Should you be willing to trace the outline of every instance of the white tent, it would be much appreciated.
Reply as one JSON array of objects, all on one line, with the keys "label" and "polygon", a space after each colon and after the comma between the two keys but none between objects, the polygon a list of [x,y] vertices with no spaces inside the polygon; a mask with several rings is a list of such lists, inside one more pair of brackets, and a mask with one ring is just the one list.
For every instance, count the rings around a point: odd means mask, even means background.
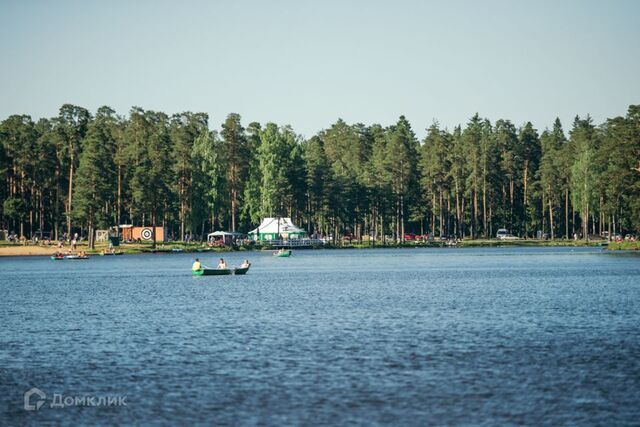
[{"label": "white tent", "polygon": [[276,240],[281,238],[288,239],[296,239],[306,235],[306,231],[293,224],[291,218],[285,217],[280,217],[278,218],[272,217],[270,218],[265,218],[257,228],[249,232],[248,234],[259,240]]},{"label": "white tent", "polygon": [[[210,242],[214,240],[222,240],[226,243],[230,243],[231,242],[236,238],[240,238],[245,235],[241,234],[243,233],[233,232],[219,231],[215,231],[207,235],[209,243]],[[216,238],[220,238],[221,239],[216,239]]]}]

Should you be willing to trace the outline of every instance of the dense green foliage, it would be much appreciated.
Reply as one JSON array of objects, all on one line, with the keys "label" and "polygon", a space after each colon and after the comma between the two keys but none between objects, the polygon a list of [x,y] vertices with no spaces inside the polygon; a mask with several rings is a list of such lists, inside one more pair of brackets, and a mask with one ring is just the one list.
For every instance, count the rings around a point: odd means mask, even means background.
[{"label": "dense green foliage", "polygon": [[134,107],[125,119],[106,106],[99,109],[94,116],[80,106],[64,105],[56,117],[35,122],[27,115],[13,115],[0,123],[0,213],[3,228],[29,237],[40,230],[51,231],[54,239],[71,232],[93,235],[92,230],[126,223],[167,226],[174,239],[183,239],[187,234],[200,236],[212,229],[248,231],[266,216],[290,216],[312,234],[402,240],[407,233],[482,238],[494,236],[498,228],[506,228],[515,235],[534,238],[540,231],[554,238],[634,232],[640,230],[640,106],[630,106],[626,117],[615,117],[596,127],[590,118],[576,117],[567,138],[559,120],[540,134],[529,122],[518,128],[508,120],[489,121],[476,114],[467,124],[447,131],[434,122],[423,141],[419,141],[404,115],[392,126],[348,124],[341,120],[306,141],[287,125],[250,123],[245,129],[238,114],[229,114],[219,131],[211,130],[207,114],[186,112],[171,116]]}]

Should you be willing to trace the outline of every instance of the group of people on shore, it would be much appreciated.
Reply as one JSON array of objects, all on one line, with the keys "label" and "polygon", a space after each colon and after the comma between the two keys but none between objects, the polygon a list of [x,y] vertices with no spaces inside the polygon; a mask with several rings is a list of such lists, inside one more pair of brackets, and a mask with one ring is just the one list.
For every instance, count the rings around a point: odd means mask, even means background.
[{"label": "group of people on shore", "polygon": [[[199,259],[200,258],[196,258],[192,266],[192,271],[197,271],[207,267],[203,266]],[[220,257],[218,264],[216,268],[219,269],[228,269],[228,267],[224,259]],[[247,260],[249,259],[245,259],[242,263],[239,268],[247,268],[252,264]]]},{"label": "group of people on shore", "polygon": [[48,233],[43,235],[34,234],[32,238],[28,239],[23,235],[19,236],[15,233],[9,233],[6,237],[7,242],[16,244],[19,243],[25,246],[32,244],[38,246],[47,246],[56,245],[60,249],[64,247],[67,242],[71,247],[75,251],[77,243],[83,239],[76,233],[69,237],[65,232],[57,242],[48,237]]}]

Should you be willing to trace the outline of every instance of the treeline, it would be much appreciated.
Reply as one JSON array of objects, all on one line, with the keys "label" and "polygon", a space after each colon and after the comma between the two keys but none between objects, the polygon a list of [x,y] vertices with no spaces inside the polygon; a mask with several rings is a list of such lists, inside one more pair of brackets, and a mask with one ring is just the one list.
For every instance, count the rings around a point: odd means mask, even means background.
[{"label": "treeline", "polygon": [[493,236],[499,227],[525,238],[543,232],[554,238],[638,231],[640,227],[640,106],[630,106],[626,117],[615,117],[596,127],[590,117],[576,117],[567,135],[558,119],[540,134],[529,122],[519,127],[507,120],[490,121],[475,115],[463,126],[447,131],[434,122],[423,141],[418,140],[404,115],[392,126],[348,124],[341,120],[306,141],[288,125],[250,123],[244,127],[238,114],[229,114],[219,130],[211,130],[208,114],[187,112],[173,115],[133,107],[126,119],[107,106],[93,114],[81,107],[63,104],[57,117],[35,121],[28,115],[12,115],[0,124],[0,190],[2,227],[28,237],[40,231],[51,231],[53,239],[76,230],[93,237],[93,230],[120,224],[165,225],[176,239],[217,229],[246,231],[256,226],[264,216],[290,216],[312,234],[368,236],[379,241],[390,236],[400,242],[408,232],[473,238]]}]

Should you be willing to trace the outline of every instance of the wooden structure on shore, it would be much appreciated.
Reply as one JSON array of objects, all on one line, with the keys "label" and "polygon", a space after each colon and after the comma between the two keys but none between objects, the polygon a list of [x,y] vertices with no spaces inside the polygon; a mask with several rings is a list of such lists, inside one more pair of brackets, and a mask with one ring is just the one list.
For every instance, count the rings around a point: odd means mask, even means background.
[{"label": "wooden structure on shore", "polygon": [[[131,225],[120,225],[119,227],[121,231],[121,239],[124,241],[153,241],[153,227],[138,227]],[[164,227],[155,227],[155,240],[162,242],[166,241],[167,237],[166,231]]]}]

